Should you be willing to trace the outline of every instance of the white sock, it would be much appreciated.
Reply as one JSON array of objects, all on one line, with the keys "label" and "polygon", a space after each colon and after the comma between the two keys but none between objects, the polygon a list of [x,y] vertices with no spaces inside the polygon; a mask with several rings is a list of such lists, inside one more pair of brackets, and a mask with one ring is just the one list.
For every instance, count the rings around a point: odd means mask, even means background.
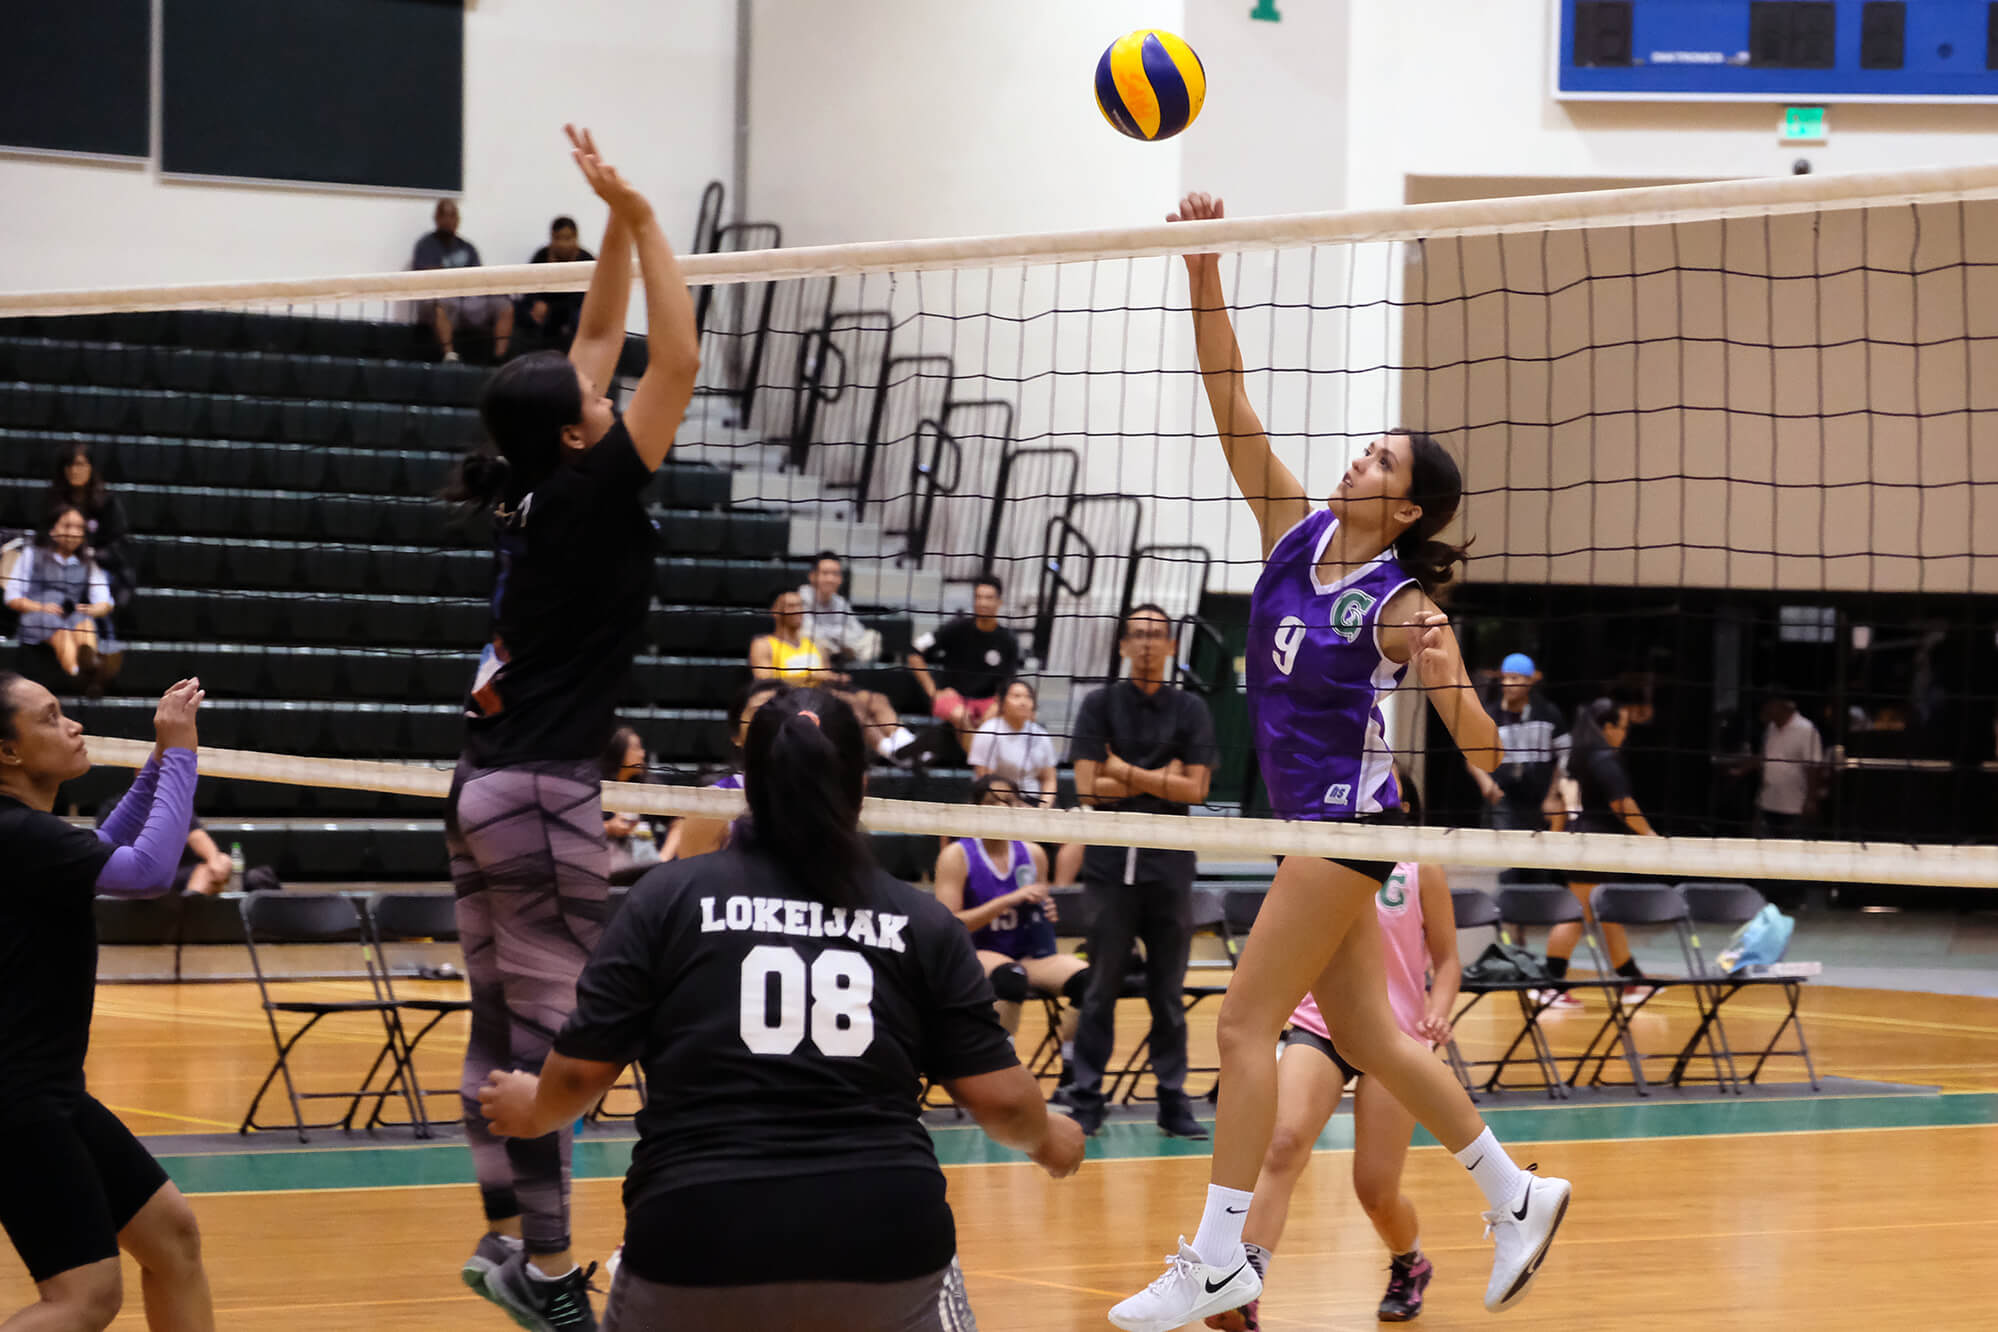
[{"label": "white sock", "polygon": [[1470,1145],[1454,1154],[1457,1161],[1468,1169],[1493,1209],[1509,1205],[1525,1186],[1526,1174],[1511,1159],[1488,1127]]},{"label": "white sock", "polygon": [[1248,1260],[1260,1278],[1267,1279],[1268,1271],[1274,1256],[1273,1252],[1262,1246],[1253,1243],[1245,1242],[1243,1246]]},{"label": "white sock", "polygon": [[1065,1063],[1072,1063],[1074,1058],[1074,1041],[1065,1041],[1060,1044],[1059,1054]]},{"label": "white sock", "polygon": [[551,1275],[543,1271],[534,1261],[530,1260],[526,1266],[528,1274],[538,1280],[545,1281],[557,1281],[578,1270],[577,1265],[573,1263],[563,1272]]},{"label": "white sock", "polygon": [[1202,1262],[1212,1266],[1232,1266],[1241,1260],[1243,1228],[1252,1198],[1251,1192],[1210,1184],[1207,1190],[1205,1209],[1192,1246]]},{"label": "white sock", "polygon": [[502,1243],[511,1250],[518,1250],[525,1246],[522,1237],[505,1234],[496,1234],[495,1237]]}]

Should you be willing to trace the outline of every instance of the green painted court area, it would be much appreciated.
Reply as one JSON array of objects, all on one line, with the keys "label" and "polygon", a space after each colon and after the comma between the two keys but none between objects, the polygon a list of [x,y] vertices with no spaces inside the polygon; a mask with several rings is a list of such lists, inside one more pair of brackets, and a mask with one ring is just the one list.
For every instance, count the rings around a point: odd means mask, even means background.
[{"label": "green painted court area", "polygon": [[[1998,1094],[1932,1094],[1804,1096],[1757,1100],[1709,1099],[1633,1103],[1491,1107],[1486,1110],[1497,1132],[1508,1142],[1594,1141],[1778,1133],[1817,1133],[1998,1124]],[[287,1149],[256,1147],[160,1157],[181,1190],[193,1195],[269,1191],[425,1187],[472,1184],[471,1157],[462,1143],[456,1141],[402,1146],[324,1146]],[[1164,1138],[1146,1117],[1111,1121],[1090,1143],[1090,1159],[1125,1160],[1207,1155],[1210,1144]],[[940,1161],[948,1167],[1019,1163],[1021,1156],[998,1147],[968,1123],[931,1126]],[[577,1138],[573,1167],[577,1179],[620,1178],[629,1164],[633,1140],[627,1131],[613,1128]],[[1320,1151],[1351,1148],[1351,1116],[1337,1115],[1319,1141]],[[1416,1146],[1434,1146],[1434,1141],[1418,1129]]]}]

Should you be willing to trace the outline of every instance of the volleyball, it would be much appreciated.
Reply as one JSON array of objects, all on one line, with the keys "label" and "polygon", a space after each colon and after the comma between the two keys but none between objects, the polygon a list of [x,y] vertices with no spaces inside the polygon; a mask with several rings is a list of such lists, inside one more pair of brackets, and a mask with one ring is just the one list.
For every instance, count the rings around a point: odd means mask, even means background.
[{"label": "volleyball", "polygon": [[1204,69],[1194,50],[1177,35],[1159,30],[1138,30],[1116,40],[1104,52],[1096,68],[1096,98],[1100,110],[1112,127],[1132,138],[1150,141],[1169,139],[1186,129],[1200,113],[1206,91]]}]

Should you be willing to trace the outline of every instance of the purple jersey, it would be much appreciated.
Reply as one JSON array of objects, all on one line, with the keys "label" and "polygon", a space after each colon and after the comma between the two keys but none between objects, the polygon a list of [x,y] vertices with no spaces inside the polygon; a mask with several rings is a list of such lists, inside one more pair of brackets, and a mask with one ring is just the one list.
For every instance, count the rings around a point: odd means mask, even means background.
[{"label": "purple jersey", "polygon": [[1399,798],[1379,700],[1401,682],[1408,668],[1385,658],[1377,638],[1379,616],[1391,598],[1413,580],[1388,551],[1332,585],[1320,584],[1315,569],[1338,523],[1329,509],[1319,509],[1280,537],[1253,592],[1247,648],[1247,686],[1258,758],[1275,815],[1288,819],[1343,819],[1398,808]]},{"label": "purple jersey", "polygon": [[[957,842],[966,857],[967,873],[964,894],[964,909],[973,909],[1035,882],[1036,876],[1031,855],[1025,843],[1016,841],[1009,845],[1007,865],[1002,870],[991,862],[980,839],[966,838]],[[1014,959],[1046,956],[1056,951],[1053,930],[1038,904],[1003,911],[989,924],[973,932],[973,944],[979,949],[1000,953]]]}]

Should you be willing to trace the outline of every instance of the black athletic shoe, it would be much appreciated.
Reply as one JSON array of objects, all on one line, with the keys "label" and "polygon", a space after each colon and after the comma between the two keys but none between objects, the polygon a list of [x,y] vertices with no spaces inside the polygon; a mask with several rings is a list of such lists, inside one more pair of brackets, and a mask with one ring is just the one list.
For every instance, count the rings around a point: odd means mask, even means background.
[{"label": "black athletic shoe", "polygon": [[1158,1127],[1169,1136],[1205,1141],[1209,1136],[1207,1129],[1194,1117],[1189,1099],[1182,1093],[1175,1094],[1161,1092],[1158,1103]]},{"label": "black athletic shoe", "polygon": [[1425,1256],[1419,1256],[1413,1265],[1404,1265],[1398,1259],[1391,1261],[1389,1282],[1377,1313],[1378,1320],[1384,1322],[1403,1322],[1412,1320],[1420,1314],[1425,1290],[1433,1275],[1433,1266]]},{"label": "black athletic shoe", "polygon": [[1087,1097],[1076,1094],[1072,1091],[1066,1108],[1069,1114],[1086,1136],[1093,1136],[1103,1125],[1106,1115],[1106,1109],[1100,1097]]},{"label": "black athletic shoe", "polygon": [[501,1305],[517,1324],[531,1332],[597,1332],[598,1324],[588,1299],[589,1279],[596,1269],[595,1263],[552,1280],[541,1279],[528,1271],[528,1257],[524,1251],[516,1251],[487,1279],[488,1296]]}]

